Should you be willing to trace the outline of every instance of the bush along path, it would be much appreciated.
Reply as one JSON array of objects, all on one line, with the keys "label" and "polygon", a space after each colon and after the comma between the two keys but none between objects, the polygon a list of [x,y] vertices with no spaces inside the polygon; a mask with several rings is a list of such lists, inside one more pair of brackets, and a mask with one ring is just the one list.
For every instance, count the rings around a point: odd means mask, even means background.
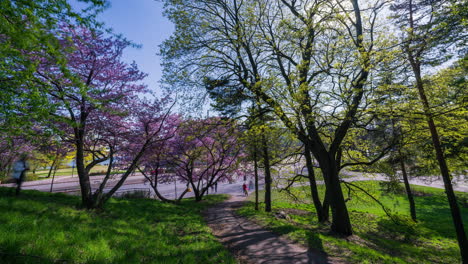
[{"label": "bush along path", "polygon": [[237,257],[240,263],[266,263],[270,264],[289,263],[337,263],[335,261],[328,259],[325,253],[320,251],[306,248],[272,232],[236,214],[235,211],[242,206],[245,201],[245,197],[238,195],[232,195],[229,199],[205,210],[204,215],[209,227],[213,230],[213,234]]}]

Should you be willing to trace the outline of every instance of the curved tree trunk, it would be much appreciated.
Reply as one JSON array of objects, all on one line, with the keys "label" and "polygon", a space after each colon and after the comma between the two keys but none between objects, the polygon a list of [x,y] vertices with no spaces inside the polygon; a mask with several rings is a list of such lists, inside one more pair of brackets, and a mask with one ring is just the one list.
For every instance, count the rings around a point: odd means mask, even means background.
[{"label": "curved tree trunk", "polygon": [[143,176],[149,181],[150,185],[155,193],[158,199],[162,201],[163,202],[174,203],[177,201],[175,200],[167,199],[159,192],[158,187],[158,186],[159,166],[156,166],[154,175],[154,179],[150,176],[147,175],[144,170],[143,170],[138,167],[138,169]]},{"label": "curved tree trunk", "polygon": [[[155,193],[159,200],[161,200],[163,202],[171,203],[175,203],[179,200],[183,198],[180,198],[184,196],[181,195],[182,196],[177,200],[173,200],[165,198],[159,191],[158,189],[158,185],[157,178],[155,178],[155,185],[151,184]],[[183,193],[185,196],[186,191],[187,191],[186,189],[185,192]]]},{"label": "curved tree trunk", "polygon": [[188,191],[188,189],[185,189],[182,193],[177,200],[177,203],[179,203],[183,198]]}]

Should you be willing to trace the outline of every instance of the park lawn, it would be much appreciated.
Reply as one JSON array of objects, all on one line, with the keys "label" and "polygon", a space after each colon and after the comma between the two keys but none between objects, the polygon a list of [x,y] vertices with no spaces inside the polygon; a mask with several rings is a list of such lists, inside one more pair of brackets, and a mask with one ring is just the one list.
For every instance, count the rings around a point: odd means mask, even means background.
[{"label": "park lawn", "polygon": [[111,199],[102,211],[90,211],[78,208],[80,198],[63,194],[42,193],[37,191],[23,191],[18,198],[11,195],[12,189],[0,188],[0,263],[236,263],[236,259],[214,238],[200,213],[208,206],[226,199],[224,195],[207,196],[206,200],[198,203],[191,200],[184,200],[179,206],[148,199]]},{"label": "park lawn", "polygon": [[[70,168],[65,168],[57,169],[55,176],[71,176],[73,171],[73,175],[77,176],[77,170],[78,169],[69,167]],[[95,173],[102,172],[104,175],[107,170],[107,165],[97,165],[91,169],[90,173]],[[44,178],[48,176],[49,171],[48,169],[46,170],[36,170],[35,175],[38,178]],[[28,172],[28,176],[33,174],[31,173],[33,172]]]},{"label": "park lawn", "polygon": [[[314,208],[311,203],[301,201],[311,201],[309,188],[295,188],[292,193],[296,195],[297,200],[284,192],[273,191],[272,200],[273,213],[268,213],[254,210],[253,195],[249,198],[249,202],[237,212],[265,226],[276,233],[283,234],[300,243],[326,252],[329,257],[335,257],[343,260],[347,263],[461,263],[460,254],[447,201],[443,190],[434,188],[418,186],[411,186],[417,194],[415,198],[418,222],[414,223],[410,218],[409,207],[405,193],[391,194],[384,193],[378,181],[353,182],[379,199],[391,212],[393,220],[388,217],[380,206],[361,191],[351,192],[351,199],[347,203],[355,236],[344,239],[330,233],[328,224],[318,224]],[[466,228],[468,224],[468,210],[466,202],[468,198],[468,193],[456,193],[464,202],[460,204],[464,223]],[[274,216],[279,210],[288,214],[289,220]],[[344,196],[348,198],[348,189],[343,185]],[[320,186],[321,197],[323,197],[323,186]],[[259,197],[264,197],[262,192]]]}]

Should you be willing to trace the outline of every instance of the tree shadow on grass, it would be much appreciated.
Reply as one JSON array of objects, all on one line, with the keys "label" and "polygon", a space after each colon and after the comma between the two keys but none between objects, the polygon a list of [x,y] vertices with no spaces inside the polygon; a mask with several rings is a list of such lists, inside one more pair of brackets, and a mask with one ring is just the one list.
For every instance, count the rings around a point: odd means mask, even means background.
[{"label": "tree shadow on grass", "polygon": [[[456,239],[456,235],[450,210],[449,205],[445,196],[443,195],[433,195],[435,196],[417,197],[416,200],[416,206],[419,223],[419,225],[431,230],[436,235],[452,239]],[[460,210],[462,217],[463,221],[465,224],[465,230],[468,231],[468,208],[463,208],[460,203]]]},{"label": "tree shadow on grass", "polygon": [[323,251],[323,247],[320,239],[317,234],[309,233],[308,240],[313,247],[306,249],[297,246],[289,240],[284,238],[280,238],[280,235],[285,235],[302,230],[291,223],[279,221],[269,224],[264,228],[236,214],[234,211],[243,205],[243,201],[232,201],[230,202],[225,202],[218,206],[209,209],[210,211],[206,216],[209,225],[215,230],[220,230],[216,233],[218,238],[237,254],[243,256],[249,261],[255,263],[264,263],[267,258],[269,262],[278,263],[328,263],[327,255]]},{"label": "tree shadow on grass", "polygon": [[121,200],[111,199],[103,211],[77,210],[76,205],[80,203],[80,198],[61,194],[50,194],[27,190],[18,197],[11,197],[4,195],[5,190],[0,188],[0,208],[3,220],[13,229],[7,231],[0,226],[0,234],[6,234],[5,239],[0,241],[1,263],[59,263],[62,258],[71,263],[179,263],[204,263],[230,263],[235,261],[214,238],[204,224],[199,213],[201,209],[209,205],[212,201],[204,203],[184,202],[180,205],[164,204],[155,200],[143,199]]},{"label": "tree shadow on grass", "polygon": [[[367,246],[388,256],[394,256],[403,259],[404,261],[417,260],[425,260],[432,263],[455,263],[459,261],[459,252],[456,245],[455,234],[450,220],[450,215],[446,208],[441,208],[435,207],[431,208],[420,205],[418,217],[422,220],[415,224],[408,216],[394,216],[393,220],[385,216],[380,217],[375,221],[376,227],[360,233],[359,236],[369,242]],[[440,239],[453,239],[454,244],[447,244],[446,240],[442,243]]]}]

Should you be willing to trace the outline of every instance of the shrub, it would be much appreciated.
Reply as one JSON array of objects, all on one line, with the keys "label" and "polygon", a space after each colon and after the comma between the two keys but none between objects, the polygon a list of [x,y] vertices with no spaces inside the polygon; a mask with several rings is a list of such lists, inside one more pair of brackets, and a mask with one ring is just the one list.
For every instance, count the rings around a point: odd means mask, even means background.
[{"label": "shrub", "polygon": [[150,191],[148,190],[129,190],[131,191],[127,191],[123,192],[117,196],[119,197],[128,199],[129,198],[150,198]]}]

